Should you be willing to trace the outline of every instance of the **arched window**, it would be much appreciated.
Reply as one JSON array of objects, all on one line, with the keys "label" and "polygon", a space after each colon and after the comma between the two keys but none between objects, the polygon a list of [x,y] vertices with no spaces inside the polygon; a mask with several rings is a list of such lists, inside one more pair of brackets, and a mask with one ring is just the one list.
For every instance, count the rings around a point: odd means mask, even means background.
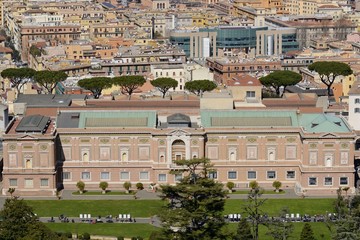
[{"label": "arched window", "polygon": [[230,161],[235,161],[236,159],[235,151],[234,153],[233,150],[230,154]]},{"label": "arched window", "polygon": [[127,161],[128,159],[127,153],[125,152],[123,152],[121,156],[121,160],[123,161]]},{"label": "arched window", "polygon": [[89,153],[85,152],[84,152],[82,156],[82,161],[85,162],[89,162]]},{"label": "arched window", "polygon": [[25,168],[27,169],[31,169],[32,167],[32,160],[30,159],[26,159],[25,164]]}]

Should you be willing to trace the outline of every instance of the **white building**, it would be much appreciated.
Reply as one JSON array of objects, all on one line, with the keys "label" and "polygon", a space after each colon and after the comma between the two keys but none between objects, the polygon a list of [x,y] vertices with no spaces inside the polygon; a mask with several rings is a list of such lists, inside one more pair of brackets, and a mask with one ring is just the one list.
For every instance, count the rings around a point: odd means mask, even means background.
[{"label": "white building", "polygon": [[354,130],[359,131],[360,129],[360,81],[358,80],[359,81],[355,81],[350,90],[348,96],[349,94],[349,112],[348,121]]},{"label": "white building", "polygon": [[170,91],[184,91],[185,81],[184,73],[185,73],[183,64],[171,64],[169,65],[151,65],[151,73],[154,77],[154,79],[166,77],[175,79],[178,83],[178,87],[174,89],[170,89]]}]

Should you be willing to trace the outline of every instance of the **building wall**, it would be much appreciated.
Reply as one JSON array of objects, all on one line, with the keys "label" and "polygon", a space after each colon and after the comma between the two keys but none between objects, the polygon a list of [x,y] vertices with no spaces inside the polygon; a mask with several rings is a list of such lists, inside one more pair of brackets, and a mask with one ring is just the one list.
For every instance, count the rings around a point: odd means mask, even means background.
[{"label": "building wall", "polygon": [[[264,188],[271,188],[273,181],[278,180],[283,183],[284,188],[295,188],[298,193],[306,190],[309,195],[335,194],[337,188],[349,186],[353,192],[354,180],[354,151],[353,144],[355,136],[351,132],[342,134],[331,133],[327,134],[304,133],[300,128],[275,129],[267,127],[259,128],[241,128],[237,127],[230,129],[222,128],[144,129],[57,129],[60,137],[56,145],[53,137],[45,137],[33,138],[27,135],[20,139],[8,134],[4,137],[4,195],[9,187],[15,187],[18,195],[33,194],[41,195],[46,194],[52,194],[57,185],[63,185],[66,189],[75,190],[77,181],[84,181],[88,190],[98,190],[99,181],[108,181],[110,190],[122,190],[124,181],[129,181],[133,183],[142,182],[146,187],[152,183],[162,184],[167,183],[172,184],[176,182],[175,177],[169,174],[170,169],[178,169],[173,162],[176,159],[189,159],[195,157],[209,157],[217,171],[216,178],[223,183],[230,181],[234,182],[237,188],[247,188],[250,181],[257,180]],[[25,179],[33,179],[33,187],[24,187]],[[41,179],[48,179],[48,186],[40,186]],[[33,159],[31,168],[25,164],[28,158]],[[55,183],[56,173],[62,173],[62,179],[59,175],[57,184]],[[59,164],[55,167],[55,156]],[[17,186],[14,181],[9,179],[17,179]]]},{"label": "building wall", "polygon": [[4,165],[3,172],[3,190],[2,194],[7,194],[7,189],[12,188],[17,189],[16,194],[19,195],[54,195],[57,185],[56,175],[57,173],[55,152],[58,150],[55,147],[55,136],[45,136],[37,134],[26,134],[19,136],[19,139],[11,137],[9,133],[7,140],[3,144]]}]

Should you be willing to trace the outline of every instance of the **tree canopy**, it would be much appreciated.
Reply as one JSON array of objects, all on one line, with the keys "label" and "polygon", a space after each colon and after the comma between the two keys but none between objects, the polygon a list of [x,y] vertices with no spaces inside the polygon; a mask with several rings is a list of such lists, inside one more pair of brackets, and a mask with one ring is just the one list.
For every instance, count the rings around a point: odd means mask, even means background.
[{"label": "tree canopy", "polygon": [[103,89],[110,88],[112,85],[112,79],[107,77],[94,77],[92,78],[79,80],[78,83],[79,86],[92,92],[94,96],[95,99],[98,99],[101,95]]},{"label": "tree canopy", "polygon": [[185,85],[185,89],[199,96],[202,96],[203,93],[207,91],[211,91],[215,89],[217,86],[213,81],[205,80],[193,80],[195,81],[186,82]]},{"label": "tree canopy", "polygon": [[[271,73],[266,76],[262,77],[259,79],[262,84],[263,85],[267,87],[273,87],[275,90],[277,95],[281,97],[285,91],[286,87],[289,86],[294,85],[301,81],[302,77],[301,75],[295,72],[286,70],[281,71],[279,70],[280,71],[275,71]],[[281,95],[280,93],[280,88],[283,87],[283,91]]]},{"label": "tree canopy", "polygon": [[261,199],[262,194],[264,193],[264,189],[260,188],[261,187],[257,187],[255,188],[250,190],[248,194],[248,197],[244,205],[244,211],[248,216],[252,229],[253,239],[257,240],[259,236],[259,225],[263,223],[261,217],[264,213],[261,208],[265,202],[267,200],[265,199]]},{"label": "tree canopy", "polygon": [[67,79],[68,75],[64,72],[60,71],[54,71],[45,70],[41,71],[37,71],[34,76],[34,80],[45,89],[48,94],[51,94],[58,83],[63,81]]},{"label": "tree canopy", "polygon": [[337,76],[347,76],[352,74],[353,72],[349,65],[345,63],[341,62],[323,61],[319,61],[321,62],[315,62],[308,66],[308,69],[312,71],[316,71],[319,75],[321,82],[325,84],[327,87],[327,93],[329,97],[331,94],[331,87],[335,80]]},{"label": "tree canopy", "polygon": [[121,77],[117,77],[113,78],[113,83],[121,87],[121,93],[123,94],[127,94],[129,97],[129,101],[131,98],[131,96],[135,90],[145,84],[146,81],[144,77],[142,76],[119,76]]},{"label": "tree canopy", "polygon": [[162,97],[165,98],[165,96],[168,90],[172,89],[170,88],[175,88],[178,86],[178,82],[175,79],[171,78],[158,78],[156,79],[151,81],[151,84],[155,87],[162,93]]},{"label": "tree canopy", "polygon": [[301,232],[300,239],[301,240],[315,240],[314,234],[310,224],[309,223],[305,223]]},{"label": "tree canopy", "polygon": [[226,234],[221,229],[226,224],[223,215],[226,193],[222,184],[217,182],[212,179],[208,178],[209,172],[213,171],[210,160],[206,158],[201,159],[181,160],[174,161],[180,169],[171,171],[174,174],[183,174],[183,178],[175,186],[169,185],[165,185],[161,186],[162,190],[161,198],[169,201],[163,212],[161,212],[160,217],[163,223],[163,231],[164,239],[226,239]]},{"label": "tree canopy", "polygon": [[1,72],[1,76],[4,78],[8,78],[11,83],[11,87],[12,87],[16,88],[17,92],[19,92],[21,88],[27,81],[28,80],[32,80],[36,72],[34,69],[28,68],[9,68],[7,69],[6,69]]},{"label": "tree canopy", "polygon": [[14,240],[23,239],[31,239],[50,240],[59,239],[56,234],[46,227],[43,223],[39,222],[37,216],[35,216],[31,207],[27,205],[25,201],[16,197],[12,197],[5,200],[4,208],[0,212],[0,216],[2,220],[0,223],[0,239]]},{"label": "tree canopy", "polygon": [[249,223],[246,218],[241,218],[240,222],[239,220],[237,231],[233,239],[234,240],[252,240],[253,238],[253,236],[251,232],[251,228]]}]

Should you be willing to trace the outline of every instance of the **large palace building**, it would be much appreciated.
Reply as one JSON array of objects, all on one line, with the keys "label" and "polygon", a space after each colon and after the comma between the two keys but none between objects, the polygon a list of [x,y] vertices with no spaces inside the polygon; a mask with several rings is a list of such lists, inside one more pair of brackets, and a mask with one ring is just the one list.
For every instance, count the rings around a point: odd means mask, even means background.
[{"label": "large palace building", "polygon": [[275,180],[281,181],[284,189],[294,189],[299,194],[305,192],[309,195],[333,195],[339,187],[349,187],[353,192],[357,177],[354,172],[354,146],[356,135],[342,118],[321,114],[300,113],[299,111],[249,110],[210,110],[182,111],[169,113],[153,110],[94,110],[58,110],[55,118],[38,115],[28,115],[22,118],[15,118],[9,125],[4,135],[3,184],[3,194],[7,194],[8,188],[15,188],[18,195],[53,195],[57,188],[76,189],[76,183],[81,180],[86,183],[86,189],[99,189],[99,182],[104,181],[109,182],[109,190],[123,190],[123,183],[129,181],[134,184],[140,182],[147,186],[152,183],[161,184],[174,184],[182,175],[170,175],[169,170],[175,170],[179,168],[173,160],[208,157],[212,162],[216,170],[209,176],[225,183],[230,181],[235,183],[237,188],[247,188],[250,181],[257,180],[262,187],[270,188]]}]

